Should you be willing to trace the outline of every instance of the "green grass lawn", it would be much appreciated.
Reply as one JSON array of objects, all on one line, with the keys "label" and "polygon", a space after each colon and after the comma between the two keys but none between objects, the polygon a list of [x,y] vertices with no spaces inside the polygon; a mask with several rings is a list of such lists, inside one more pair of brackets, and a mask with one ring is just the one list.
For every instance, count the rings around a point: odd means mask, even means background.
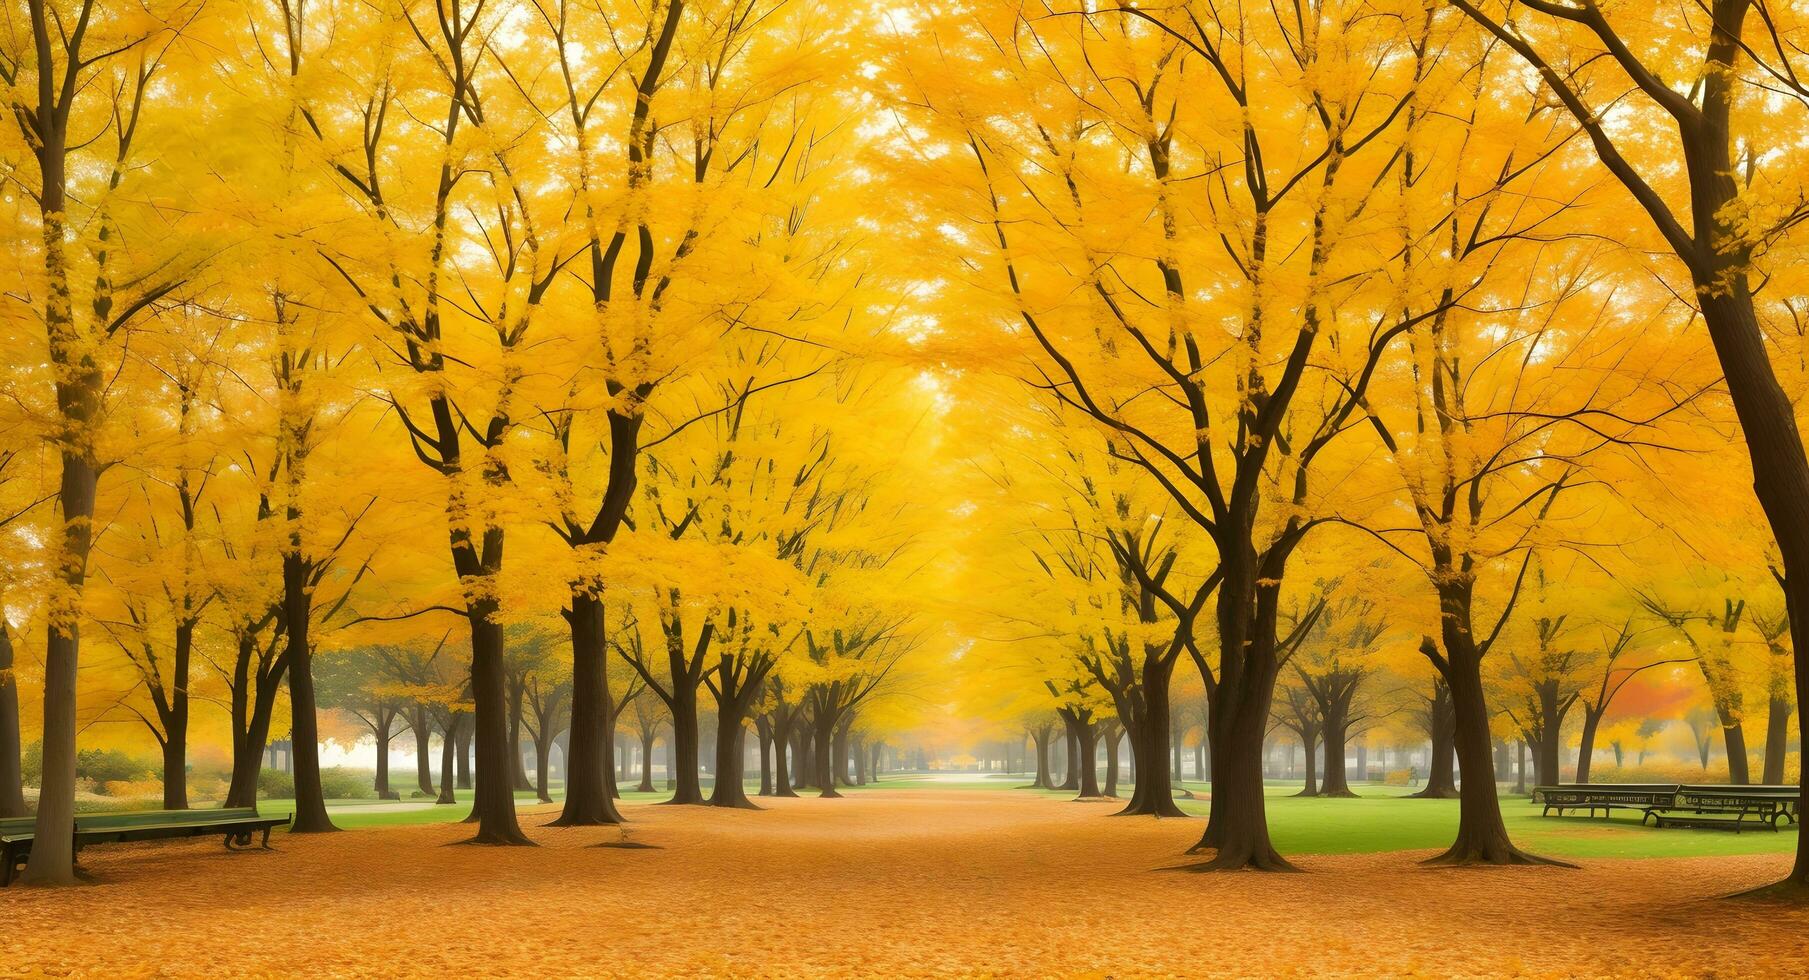
[{"label": "green grass lawn", "polygon": [[[1284,854],[1345,854],[1446,847],[1452,841],[1458,822],[1459,801],[1411,799],[1403,786],[1357,785],[1358,799],[1298,798],[1298,785],[1279,784],[1268,787],[1268,813],[1273,841]],[[1615,811],[1612,818],[1575,815],[1543,817],[1527,796],[1502,795],[1501,807],[1509,834],[1519,846],[1534,853],[1563,857],[1671,857],[1792,852],[1798,838],[1794,825],[1787,824],[1777,833],[1761,828],[1736,834],[1722,830],[1661,829],[1640,823],[1637,811]],[[1181,802],[1185,811],[1204,817],[1209,805],[1203,800]],[[1203,787],[1190,783],[1188,788],[1200,793]]]}]

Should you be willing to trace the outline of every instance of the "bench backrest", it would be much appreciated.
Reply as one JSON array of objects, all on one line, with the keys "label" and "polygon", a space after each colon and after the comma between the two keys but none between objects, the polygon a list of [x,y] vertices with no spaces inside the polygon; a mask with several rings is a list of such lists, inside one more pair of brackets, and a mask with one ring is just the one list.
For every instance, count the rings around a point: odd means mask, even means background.
[{"label": "bench backrest", "polygon": [[221,809],[121,811],[77,814],[77,830],[119,830],[150,826],[181,825],[185,824],[204,825],[237,819],[255,819],[258,815],[255,807]]},{"label": "bench backrest", "polygon": [[1686,796],[1709,798],[1772,800],[1793,800],[1799,798],[1800,792],[1795,788],[1789,788],[1714,784],[1708,785],[1683,786],[1679,792]]},{"label": "bench backrest", "polygon": [[1614,792],[1675,792],[1682,788],[1677,784],[1625,784],[1603,783],[1563,783],[1537,787],[1542,790],[1589,791]]}]

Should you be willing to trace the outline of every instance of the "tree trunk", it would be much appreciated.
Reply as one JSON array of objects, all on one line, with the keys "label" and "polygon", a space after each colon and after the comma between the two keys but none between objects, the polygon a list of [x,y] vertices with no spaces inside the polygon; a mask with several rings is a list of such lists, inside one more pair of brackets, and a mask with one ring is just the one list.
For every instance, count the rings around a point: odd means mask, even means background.
[{"label": "tree trunk", "polygon": [[1353,798],[1357,795],[1349,788],[1347,764],[1345,760],[1347,748],[1348,715],[1346,707],[1335,702],[1328,706],[1322,728],[1324,743],[1324,778],[1319,794],[1326,797]]},{"label": "tree trunk", "polygon": [[849,774],[850,764],[850,728],[851,720],[844,720],[836,729],[832,745],[834,756],[834,773],[836,781],[843,786],[851,785]]},{"label": "tree trunk", "polygon": [[389,783],[389,760],[391,737],[391,715],[384,709],[378,709],[379,724],[374,731],[375,738],[376,760],[374,780],[374,789],[379,800],[396,800],[399,796],[391,790]]},{"label": "tree trunk", "polygon": [[798,734],[796,734],[796,771],[792,776],[792,788],[811,788],[816,778],[816,731],[808,721],[798,726]]},{"label": "tree trunk", "polygon": [[641,772],[640,781],[637,787],[637,792],[650,793],[656,792],[652,779],[651,761],[653,756],[655,744],[655,731],[650,728],[641,732]]},{"label": "tree trunk", "polygon": [[770,720],[764,715],[756,720],[759,755],[760,781],[759,796],[773,796],[773,782],[770,756],[773,740]]},{"label": "tree trunk", "polygon": [[511,791],[528,791],[533,789],[533,784],[528,779],[525,768],[522,736],[524,705],[526,689],[525,676],[506,676],[506,686],[509,712],[508,719],[508,740],[510,756]]},{"label": "tree trunk", "polygon": [[279,658],[272,669],[254,675],[255,637],[240,638],[232,696],[233,766],[225,808],[255,807],[258,795],[258,779],[262,769],[276,697],[286,675],[286,660]]},{"label": "tree trunk", "polygon": [[[1141,680],[1143,719],[1132,739],[1132,759],[1135,782],[1131,801],[1119,815],[1187,816],[1175,802],[1167,765],[1169,730],[1169,691],[1173,662],[1146,656]],[[1209,752],[1216,752],[1217,746],[1209,745]]]},{"label": "tree trunk", "polygon": [[604,604],[599,598],[585,591],[575,589],[569,597],[570,609],[568,620],[573,656],[573,684],[565,779],[565,799],[561,814],[551,826],[596,826],[622,823],[622,818],[607,787],[608,729],[612,724],[613,707],[608,686]]},{"label": "tree trunk", "polygon": [[189,700],[189,676],[193,645],[194,621],[188,619],[176,626],[172,672],[166,697],[167,709],[162,711],[163,810],[188,810],[186,761],[187,739],[190,713]]},{"label": "tree trunk", "polygon": [[163,766],[163,810],[188,810],[186,790],[186,725],[169,731],[163,740],[161,747]]},{"label": "tree trunk", "polygon": [[835,791],[834,758],[834,744],[837,722],[835,714],[821,710],[816,720],[816,742],[815,753],[817,765],[816,778],[820,798],[840,798],[841,794]]},{"label": "tree trunk", "polygon": [[[1305,797],[1314,797],[1320,795],[1317,782],[1316,765],[1316,732],[1310,730],[1302,734],[1302,741],[1304,749],[1305,775],[1303,790],[1297,795]],[[1330,756],[1328,751],[1328,761]]]},{"label": "tree trunk", "polygon": [[549,776],[551,753],[553,742],[543,724],[539,736],[533,739],[536,769],[534,782],[538,800],[545,805],[553,802],[549,792]]},{"label": "tree trunk", "polygon": [[1053,788],[1050,777],[1049,754],[1049,739],[1051,732],[1044,730],[1040,732],[1032,732],[1032,738],[1035,745],[1037,761],[1035,777],[1031,788],[1046,789]]},{"label": "tree trunk", "polygon": [[774,796],[795,798],[797,794],[792,784],[789,753],[792,740],[791,726],[795,723],[789,718],[782,724],[775,723],[774,736]]},{"label": "tree trunk", "polygon": [[674,795],[665,803],[683,805],[705,803],[699,776],[699,748],[700,736],[696,687],[676,675],[673,680],[671,709],[676,766]]},{"label": "tree trunk", "polygon": [[431,739],[432,725],[428,709],[425,705],[417,704],[412,708],[410,722],[414,735],[418,790],[423,797],[434,797],[436,793],[432,778]]},{"label": "tree trunk", "polygon": [[[1420,792],[1412,795],[1416,798],[1459,798],[1454,769],[1456,719],[1449,686],[1442,677],[1435,682],[1434,695],[1428,709],[1430,720],[1430,751],[1426,783]],[[1479,779],[1487,778],[1487,770],[1468,770],[1476,773]]]},{"label": "tree trunk", "polygon": [[1599,724],[1605,710],[1593,710],[1585,703],[1575,782],[1585,784],[1589,782],[1595,740]]},{"label": "tree trunk", "polygon": [[1518,741],[1516,749],[1517,753],[1516,782],[1512,792],[1518,794],[1523,794],[1527,792],[1526,770],[1527,751],[1528,743],[1523,739]]},{"label": "tree trunk", "polygon": [[[312,643],[310,638],[312,597],[307,566],[297,547],[293,545],[283,556],[285,653],[287,661],[292,718],[291,735],[294,774],[295,808],[290,833],[330,832],[337,829],[328,816],[320,780],[318,721],[312,666]],[[299,520],[299,515],[291,508],[291,520]]]},{"label": "tree trunk", "polygon": [[743,720],[740,706],[734,704],[739,698],[727,697],[728,704],[720,708],[716,737],[716,758],[715,777],[709,802],[711,806],[746,809],[759,809],[745,794],[744,779],[744,767]]},{"label": "tree trunk", "polygon": [[1075,754],[1078,764],[1078,791],[1080,799],[1091,799],[1101,797],[1097,779],[1097,748],[1098,728],[1095,723],[1083,722],[1076,726],[1075,733],[1078,743],[1078,750]]},{"label": "tree trunk", "polygon": [[453,805],[457,802],[454,790],[455,757],[458,743],[456,733],[461,726],[459,713],[450,713],[446,728],[442,735],[439,789],[435,805]]},{"label": "tree trunk", "polygon": [[[1784,783],[1788,746],[1788,724],[1792,706],[1788,697],[1775,694],[1769,698],[1766,738],[1761,782],[1765,785],[1780,785]],[[4,734],[0,732],[0,741],[4,740]],[[5,710],[0,705],[0,714]]]},{"label": "tree trunk", "polygon": [[[1461,785],[1459,830],[1451,848],[1426,863],[1452,865],[1554,863],[1522,852],[1511,843],[1501,815],[1495,781],[1491,777],[1488,709],[1480,672],[1480,657],[1470,640],[1467,596],[1441,596],[1444,619],[1446,664],[1441,667],[1450,690],[1454,722],[1454,739],[1458,763],[1466,776]],[[1453,602],[1463,600],[1461,612],[1453,612]]]},{"label": "tree trunk", "polygon": [[1262,763],[1267,714],[1246,710],[1232,716],[1233,723],[1214,731],[1211,746],[1214,776],[1207,830],[1192,851],[1214,851],[1213,858],[1196,867],[1200,870],[1231,870],[1249,868],[1261,870],[1292,870],[1292,866],[1276,852],[1270,840],[1267,826]]},{"label": "tree trunk", "polygon": [[515,809],[508,724],[507,683],[502,625],[495,619],[495,599],[485,599],[474,604],[468,619],[472,638],[471,678],[474,707],[476,760],[474,805],[470,819],[479,824],[472,843],[500,845],[531,845],[520,829]]},{"label": "tree trunk", "polygon": [[1106,755],[1106,783],[1104,789],[1104,795],[1109,798],[1117,798],[1120,772],[1120,763],[1119,742],[1122,734],[1118,727],[1109,728],[1105,741]]},{"label": "tree trunk", "polygon": [[472,789],[471,758],[471,746],[472,738],[470,726],[462,724],[458,727],[455,765],[457,774],[457,789]]},{"label": "tree trunk", "polygon": [[1736,785],[1751,785],[1749,762],[1742,721],[1735,722],[1722,728],[1729,768],[1730,783]]},{"label": "tree trunk", "polygon": [[1069,712],[1063,712],[1063,748],[1064,780],[1056,789],[1073,792],[1080,790],[1080,772],[1078,723]]}]

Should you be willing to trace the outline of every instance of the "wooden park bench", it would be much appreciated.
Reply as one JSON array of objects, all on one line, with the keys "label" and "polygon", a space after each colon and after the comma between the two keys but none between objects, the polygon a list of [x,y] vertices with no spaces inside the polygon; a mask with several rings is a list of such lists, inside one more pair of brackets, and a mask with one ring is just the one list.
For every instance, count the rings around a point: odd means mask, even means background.
[{"label": "wooden park bench", "polygon": [[1673,826],[1706,829],[1730,829],[1737,833],[1752,825],[1748,818],[1754,818],[1759,826],[1767,826],[1775,832],[1782,821],[1796,822],[1800,791],[1796,786],[1685,785],[1680,787],[1671,806],[1650,814],[1657,827]]},{"label": "wooden park bench", "polygon": [[1611,816],[1613,809],[1636,809],[1649,816],[1654,810],[1670,809],[1681,786],[1677,784],[1560,784],[1535,787],[1531,799],[1544,807],[1542,815],[1549,816],[1555,811],[1561,816],[1566,810],[1583,809],[1592,817],[1599,809],[1604,817]]},{"label": "wooden park bench", "polygon": [[[77,814],[74,823],[74,842],[77,849],[91,844],[204,836],[221,834],[228,850],[250,849],[253,835],[262,833],[261,848],[269,849],[269,837],[273,828],[290,824],[290,817],[260,817],[255,807],[206,810],[130,811]],[[32,839],[35,834],[35,817],[0,820],[0,886],[10,884],[15,868],[28,858]]]}]

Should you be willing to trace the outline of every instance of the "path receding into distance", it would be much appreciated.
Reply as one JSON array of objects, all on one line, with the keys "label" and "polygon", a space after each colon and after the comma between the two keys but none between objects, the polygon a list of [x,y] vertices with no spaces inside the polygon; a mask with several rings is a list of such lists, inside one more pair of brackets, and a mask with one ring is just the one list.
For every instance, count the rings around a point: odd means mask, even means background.
[{"label": "path receding into distance", "polygon": [[450,847],[470,832],[456,823],[277,838],[278,853],[226,853],[216,840],[113,846],[86,851],[82,861],[97,883],[72,890],[0,890],[0,973],[209,974],[599,975],[756,973],[763,975],[1139,975],[1284,973],[1630,972],[1649,962],[1679,973],[1782,974],[1799,965],[1793,954],[1809,929],[1809,913],[1716,898],[1778,877],[1780,856],[1590,861],[1585,869],[1422,870],[1411,853],[1299,858],[1303,875],[1206,875],[1172,870],[1201,831],[1201,821],[1109,817],[1113,803],[1078,803],[1000,788],[864,790],[841,800],[763,800],[765,812],[628,804],[629,839],[651,849],[597,847],[623,839],[618,829],[547,829],[557,807],[523,809],[523,822],[539,848]]}]

